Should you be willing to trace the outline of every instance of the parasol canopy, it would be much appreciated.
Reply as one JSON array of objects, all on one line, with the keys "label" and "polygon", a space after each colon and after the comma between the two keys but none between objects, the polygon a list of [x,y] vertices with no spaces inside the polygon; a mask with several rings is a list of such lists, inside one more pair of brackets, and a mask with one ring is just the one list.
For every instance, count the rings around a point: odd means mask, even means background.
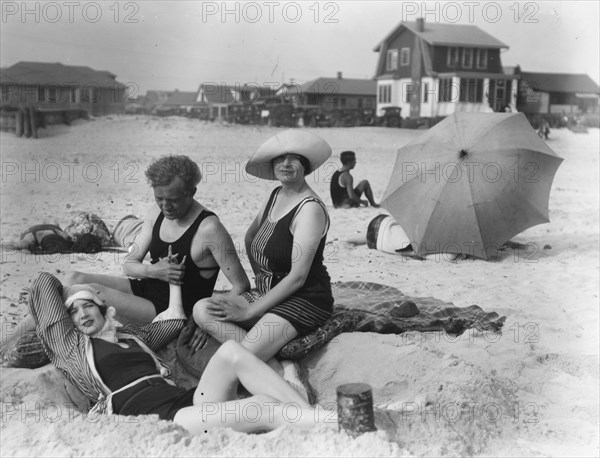
[{"label": "parasol canopy", "polygon": [[423,256],[430,253],[460,253],[486,259],[495,258],[501,246],[517,234],[534,225],[549,222],[548,208],[549,196],[553,179],[562,159],[540,138],[522,113],[470,113],[458,112],[446,118],[398,151],[392,175],[382,200],[382,206],[387,209],[404,229],[416,254]]}]

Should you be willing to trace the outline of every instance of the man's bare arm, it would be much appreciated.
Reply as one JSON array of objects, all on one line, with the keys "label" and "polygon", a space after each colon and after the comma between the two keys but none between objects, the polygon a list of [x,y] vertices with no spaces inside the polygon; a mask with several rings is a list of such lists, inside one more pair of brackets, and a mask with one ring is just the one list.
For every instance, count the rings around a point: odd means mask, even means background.
[{"label": "man's bare arm", "polygon": [[152,218],[150,214],[144,221],[140,234],[136,237],[135,242],[130,248],[123,264],[123,270],[125,275],[131,278],[145,279],[146,278],[153,278],[176,284],[182,284],[184,270],[184,266],[180,264],[172,263],[167,259],[161,260],[155,264],[143,263],[144,259],[149,251],[152,240],[152,231],[155,218]]},{"label": "man's bare arm", "polygon": [[230,235],[218,218],[215,216],[206,219],[201,226],[194,238],[194,245],[192,253],[195,262],[202,259],[202,250],[208,249],[226,277],[232,285],[231,293],[236,294],[240,294],[250,289],[250,283],[246,274],[242,266],[235,246]]}]

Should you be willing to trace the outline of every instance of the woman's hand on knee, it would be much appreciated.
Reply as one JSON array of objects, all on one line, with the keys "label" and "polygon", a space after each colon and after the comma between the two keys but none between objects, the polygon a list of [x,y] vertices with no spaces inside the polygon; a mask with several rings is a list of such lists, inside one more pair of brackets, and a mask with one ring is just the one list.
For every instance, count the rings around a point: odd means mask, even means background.
[{"label": "woman's hand on knee", "polygon": [[228,295],[226,296],[213,297],[207,300],[207,304],[206,309],[213,319],[220,321],[226,321],[241,322],[246,321],[254,317],[252,313],[252,308],[246,299],[241,296]]}]

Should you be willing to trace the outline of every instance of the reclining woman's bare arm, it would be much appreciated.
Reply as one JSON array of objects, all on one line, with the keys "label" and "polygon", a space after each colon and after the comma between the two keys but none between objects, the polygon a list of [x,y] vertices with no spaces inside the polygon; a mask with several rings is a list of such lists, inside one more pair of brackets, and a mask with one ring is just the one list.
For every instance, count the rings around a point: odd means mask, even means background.
[{"label": "reclining woman's bare arm", "polygon": [[36,325],[36,331],[49,358],[59,369],[65,367],[83,335],[77,332],[63,302],[62,295],[62,285],[58,279],[49,273],[43,272],[34,280],[30,291],[29,308]]}]

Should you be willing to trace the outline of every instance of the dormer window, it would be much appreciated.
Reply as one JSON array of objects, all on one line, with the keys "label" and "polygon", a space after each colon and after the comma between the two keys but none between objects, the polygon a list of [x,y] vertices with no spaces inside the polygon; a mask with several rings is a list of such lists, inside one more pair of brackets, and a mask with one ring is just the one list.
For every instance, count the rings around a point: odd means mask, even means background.
[{"label": "dormer window", "polygon": [[480,69],[486,69],[487,67],[487,49],[479,48],[477,51],[477,68]]},{"label": "dormer window", "polygon": [[447,66],[451,68],[455,67],[458,65],[459,61],[459,48],[457,47],[449,47],[447,50]]},{"label": "dormer window", "polygon": [[473,48],[464,48],[463,51],[462,67],[465,68],[472,68],[473,64]]},{"label": "dormer window", "polygon": [[403,66],[408,66],[410,63],[410,48],[406,47],[401,49],[400,60],[400,65]]},{"label": "dormer window", "polygon": [[391,49],[387,51],[387,60],[386,69],[389,71],[398,69],[398,50],[396,49]]}]

